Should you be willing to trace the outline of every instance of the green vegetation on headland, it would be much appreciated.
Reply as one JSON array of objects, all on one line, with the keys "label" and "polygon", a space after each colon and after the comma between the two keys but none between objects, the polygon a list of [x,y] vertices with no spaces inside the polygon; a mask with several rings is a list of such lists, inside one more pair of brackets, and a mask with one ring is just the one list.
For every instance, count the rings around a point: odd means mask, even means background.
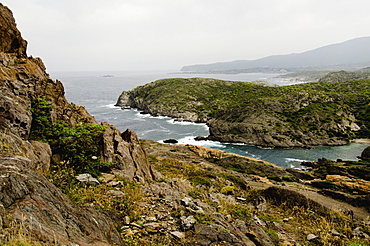
[{"label": "green vegetation on headland", "polygon": [[[277,76],[279,78],[284,78],[297,81],[314,82],[312,81],[327,82],[335,82],[358,79],[370,79],[370,68],[368,67],[357,70],[354,70],[349,67],[333,67],[331,68],[316,70],[300,70],[293,72]],[[348,68],[351,71],[347,71]]]},{"label": "green vegetation on headland", "polygon": [[191,121],[207,123],[210,128],[210,134],[209,139],[230,142],[238,142],[269,147],[304,147],[316,145],[343,145],[355,138],[370,138],[370,80],[353,80],[333,83],[327,82],[317,82],[277,87],[268,87],[246,82],[225,81],[213,79],[195,78],[186,79],[180,78],[160,80],[138,87],[131,91],[122,93],[116,105],[133,107],[155,115],[165,115]]},{"label": "green vegetation on headland", "polygon": [[359,70],[351,72],[347,71],[342,71],[344,70],[329,73],[322,77],[319,81],[322,82],[338,82],[342,81],[351,80],[369,79],[370,77],[370,68],[364,68]]}]

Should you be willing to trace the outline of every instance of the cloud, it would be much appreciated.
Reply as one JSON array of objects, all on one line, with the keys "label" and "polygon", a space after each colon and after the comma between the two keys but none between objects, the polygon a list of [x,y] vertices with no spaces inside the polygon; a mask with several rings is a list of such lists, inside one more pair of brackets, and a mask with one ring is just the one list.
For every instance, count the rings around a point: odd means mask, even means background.
[{"label": "cloud", "polygon": [[9,6],[13,11],[23,35],[29,42],[29,54],[42,57],[50,70],[116,70],[139,69],[180,69],[183,65],[242,59],[255,59],[269,55],[301,52],[321,46],[344,41],[361,36],[368,36],[368,25],[370,18],[367,12],[370,6],[369,0],[324,0],[262,0],[258,1],[244,0],[185,0],[181,1],[165,0],[108,0],[92,0],[88,1],[76,0],[51,1],[47,0],[2,0],[3,4]]}]

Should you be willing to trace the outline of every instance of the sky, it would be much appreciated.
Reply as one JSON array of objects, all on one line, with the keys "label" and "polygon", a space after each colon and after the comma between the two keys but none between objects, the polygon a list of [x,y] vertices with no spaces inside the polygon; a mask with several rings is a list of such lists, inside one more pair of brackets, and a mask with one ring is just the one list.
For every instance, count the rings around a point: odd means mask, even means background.
[{"label": "sky", "polygon": [[1,3],[11,9],[24,39],[28,40],[28,55],[42,58],[48,71],[112,71],[135,70],[179,70],[185,65],[204,64],[237,60],[252,60],[272,55],[280,55],[303,52],[327,45],[343,42],[358,37],[370,36],[370,0],[208,0],[46,0],[2,0]]}]

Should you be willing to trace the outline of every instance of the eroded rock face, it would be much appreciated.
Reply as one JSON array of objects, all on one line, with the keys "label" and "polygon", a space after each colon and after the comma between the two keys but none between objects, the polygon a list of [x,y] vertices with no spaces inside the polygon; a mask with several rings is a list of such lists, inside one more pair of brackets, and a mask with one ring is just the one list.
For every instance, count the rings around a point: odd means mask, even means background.
[{"label": "eroded rock face", "polygon": [[0,52],[9,53],[15,53],[21,56],[26,56],[27,41],[22,38],[18,29],[17,29],[13,15],[11,11],[0,3],[0,36],[2,37],[0,40]]},{"label": "eroded rock face", "polygon": [[135,132],[127,130],[122,134],[116,127],[105,122],[101,123],[106,129],[103,135],[103,141],[102,160],[105,162],[109,162],[113,163],[116,169],[116,175],[120,174],[119,175],[130,180],[141,182],[147,182],[153,180],[155,177],[154,171],[151,166],[149,162],[146,154],[144,150],[141,146]]},{"label": "eroded rock face", "polygon": [[[45,177],[42,173],[50,173],[50,166],[53,160],[63,161],[54,156],[48,143],[30,141],[29,137],[32,130],[32,124],[33,116],[31,111],[32,99],[43,98],[50,104],[52,122],[61,121],[71,127],[81,124],[98,123],[83,107],[68,103],[65,97],[64,88],[60,80],[53,81],[49,76],[43,63],[40,58],[27,57],[26,51],[27,43],[22,37],[16,25],[11,11],[0,3],[0,133],[0,207],[0,231],[8,229],[13,222],[24,223],[27,227],[27,235],[38,240],[60,244],[97,245],[123,245],[120,236],[116,229],[117,223],[111,215],[89,208],[83,208],[76,206],[51,183]],[[154,177],[144,151],[141,147],[135,133],[130,131],[122,135],[118,129],[104,122],[107,130],[100,142],[101,158],[105,161],[114,162],[116,171],[126,178],[135,181],[144,182],[151,181]]]},{"label": "eroded rock face", "polygon": [[0,158],[0,199],[2,208],[1,213],[3,222],[1,226],[4,230],[10,226],[16,220],[23,223],[27,231],[29,230],[35,239],[47,242],[57,242],[63,244],[96,245],[122,244],[119,234],[115,228],[115,223],[108,215],[90,208],[84,208],[78,207],[71,203],[67,197],[63,194],[40,173],[32,171],[26,167],[32,161],[25,157]]}]

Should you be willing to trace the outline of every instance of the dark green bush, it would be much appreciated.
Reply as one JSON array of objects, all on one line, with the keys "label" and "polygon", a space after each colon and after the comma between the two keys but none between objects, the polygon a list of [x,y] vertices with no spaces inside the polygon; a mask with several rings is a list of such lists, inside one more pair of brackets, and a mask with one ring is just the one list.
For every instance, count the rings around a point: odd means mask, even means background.
[{"label": "dark green bush", "polygon": [[53,154],[59,155],[69,168],[73,168],[77,174],[87,172],[97,177],[100,169],[112,165],[109,163],[103,163],[99,161],[100,143],[105,128],[103,126],[94,124],[80,124],[76,127],[72,127],[60,121],[53,123],[51,117],[51,108],[45,97],[33,99],[31,103],[31,110],[33,118],[31,129],[30,138],[32,140],[46,142],[50,144]]}]

